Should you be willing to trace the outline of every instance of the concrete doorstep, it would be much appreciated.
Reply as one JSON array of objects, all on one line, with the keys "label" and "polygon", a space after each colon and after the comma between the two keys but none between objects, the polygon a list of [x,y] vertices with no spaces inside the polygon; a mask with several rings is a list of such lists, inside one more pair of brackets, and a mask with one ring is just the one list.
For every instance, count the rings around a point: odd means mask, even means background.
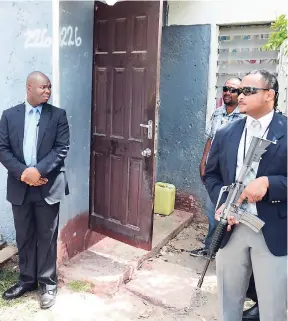
[{"label": "concrete doorstep", "polygon": [[144,261],[158,253],[160,249],[192,222],[194,215],[191,213],[175,210],[170,216],[164,216],[154,215],[153,243],[151,251],[147,251],[137,248],[107,237],[102,240],[87,250],[77,255],[66,263],[59,267],[59,279],[67,284],[73,281],[79,281],[91,284],[91,289],[93,293],[100,295],[111,295],[117,292],[122,284],[128,282],[132,277],[136,271]]},{"label": "concrete doorstep", "polygon": [[153,304],[164,308],[180,310],[187,310],[203,306],[214,291],[216,287],[216,276],[207,275],[201,290],[197,292],[196,287],[200,276],[189,268],[170,263],[158,261],[153,262],[145,262],[134,278],[126,285],[126,289]]}]

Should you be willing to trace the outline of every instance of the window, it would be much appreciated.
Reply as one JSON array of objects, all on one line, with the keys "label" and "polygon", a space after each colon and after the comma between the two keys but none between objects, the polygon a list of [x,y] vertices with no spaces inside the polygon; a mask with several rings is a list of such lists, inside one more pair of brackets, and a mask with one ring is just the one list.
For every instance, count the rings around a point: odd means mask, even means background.
[{"label": "window", "polygon": [[263,51],[262,47],[267,41],[271,32],[270,24],[266,24],[264,25],[234,26],[220,27],[219,30],[218,65],[217,80],[217,107],[223,104],[221,89],[227,79],[234,76],[241,78],[250,71],[256,69],[264,69],[277,75],[278,55],[278,51]]}]

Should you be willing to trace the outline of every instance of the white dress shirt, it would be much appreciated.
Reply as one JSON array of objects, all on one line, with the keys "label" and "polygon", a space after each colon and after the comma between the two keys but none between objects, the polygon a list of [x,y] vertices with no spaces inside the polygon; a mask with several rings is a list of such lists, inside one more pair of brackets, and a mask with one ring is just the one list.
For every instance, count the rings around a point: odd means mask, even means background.
[{"label": "white dress shirt", "polygon": [[[255,119],[249,116],[247,116],[246,124],[244,129],[242,135],[238,149],[237,160],[236,176],[237,178],[239,174],[243,163],[244,154],[245,138],[245,134],[247,128],[246,147],[245,153],[246,152],[247,153],[252,137],[252,129],[251,123],[256,120]],[[272,110],[272,111],[257,120],[261,123],[261,128],[257,134],[257,136],[266,139],[268,134],[269,128],[268,128],[272,120],[274,114],[274,110]],[[247,211],[253,213],[257,213],[256,203],[249,203],[247,207]]]}]

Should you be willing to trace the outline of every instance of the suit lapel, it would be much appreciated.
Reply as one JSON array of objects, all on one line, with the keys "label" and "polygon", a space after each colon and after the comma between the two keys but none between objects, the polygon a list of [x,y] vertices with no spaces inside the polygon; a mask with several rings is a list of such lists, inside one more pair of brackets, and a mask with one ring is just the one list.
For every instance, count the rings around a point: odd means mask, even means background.
[{"label": "suit lapel", "polygon": [[46,129],[51,116],[51,110],[49,105],[48,104],[44,104],[42,108],[39,124],[38,138],[37,145],[37,151],[39,150],[41,143],[45,134]]},{"label": "suit lapel", "polygon": [[17,122],[17,128],[19,144],[20,153],[21,153],[23,159],[24,159],[23,150],[24,131],[25,119],[25,104],[23,103],[24,104],[20,104],[17,109],[17,113],[18,113],[15,121]]},{"label": "suit lapel", "polygon": [[235,180],[237,164],[237,161],[238,149],[243,131],[244,128],[246,123],[246,117],[234,125],[233,127],[233,131],[230,137],[227,137],[228,141],[228,146],[226,156],[227,167],[228,169],[229,182],[233,183]]},{"label": "suit lapel", "polygon": [[267,140],[276,141],[276,143],[277,144],[273,144],[269,145],[260,162],[258,171],[257,176],[262,176],[266,170],[269,164],[273,159],[273,157],[279,147],[279,145],[277,142],[284,134],[285,128],[284,130],[284,125],[281,118],[279,114],[275,112],[271,122],[267,136]]}]

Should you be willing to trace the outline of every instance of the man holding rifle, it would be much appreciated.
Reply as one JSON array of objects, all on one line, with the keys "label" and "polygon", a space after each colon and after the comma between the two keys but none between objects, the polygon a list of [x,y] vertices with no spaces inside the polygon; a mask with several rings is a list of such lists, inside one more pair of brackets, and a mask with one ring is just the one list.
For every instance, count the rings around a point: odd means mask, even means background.
[{"label": "man holding rifle", "polygon": [[[238,201],[239,206],[243,203],[247,203],[246,210],[256,216],[263,221],[264,225],[258,233],[244,224],[240,223],[232,216],[228,216],[228,226],[219,251],[216,260],[220,307],[220,321],[242,321],[242,309],[252,270],[254,274],[259,305],[261,321],[287,321],[287,118],[280,113],[275,112],[278,95],[278,82],[275,76],[266,71],[260,70],[251,72],[243,78],[239,91],[239,108],[241,113],[245,113],[248,117],[229,124],[217,132],[211,148],[204,176],[205,184],[212,202],[216,205],[221,188],[233,184],[238,176],[251,141],[252,136],[257,136],[277,143],[270,144],[261,159],[259,164],[255,170],[255,175],[245,188]],[[214,217],[219,220],[223,209],[222,204]],[[221,199],[224,205],[225,199]]]},{"label": "man holding rifle", "polygon": [[[241,79],[236,77],[228,78],[223,87],[222,97],[224,102],[224,105],[216,109],[212,114],[206,134],[208,138],[204,149],[202,159],[200,165],[200,175],[203,182],[205,185],[203,177],[205,172],[205,168],[212,142],[217,131],[224,125],[224,126],[228,123],[245,117],[245,115],[239,112],[238,103],[238,89],[241,83]],[[208,195],[205,206],[206,210],[206,214],[208,218],[209,228],[205,240],[205,247],[192,250],[190,255],[195,257],[206,256],[208,255],[213,235],[215,231],[217,223],[214,216],[215,215],[214,211],[215,205],[213,205]],[[255,305],[243,312],[243,321],[259,321],[259,314],[257,294],[256,293],[253,274],[252,274],[246,296],[255,302]]]}]

